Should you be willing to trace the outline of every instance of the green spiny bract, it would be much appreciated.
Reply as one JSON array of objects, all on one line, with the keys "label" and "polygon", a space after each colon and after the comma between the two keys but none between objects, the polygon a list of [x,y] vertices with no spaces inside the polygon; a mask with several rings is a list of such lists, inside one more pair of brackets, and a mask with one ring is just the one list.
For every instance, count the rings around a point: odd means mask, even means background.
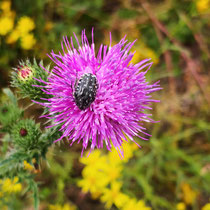
[{"label": "green spiny bract", "polygon": [[2,131],[9,132],[14,124],[16,123],[16,121],[23,117],[23,110],[16,106],[16,105],[9,103],[0,106],[0,124],[2,124]]},{"label": "green spiny bract", "polygon": [[11,133],[14,145],[17,149],[27,151],[32,150],[37,148],[38,146],[39,139],[41,135],[41,131],[39,125],[35,123],[35,121],[31,119],[25,119],[18,122],[18,123],[14,125],[11,131]]},{"label": "green spiny bract", "polygon": [[45,94],[41,89],[44,88],[45,84],[41,82],[34,79],[35,78],[42,81],[47,82],[48,78],[48,74],[47,71],[48,71],[50,67],[49,65],[44,69],[48,70],[46,71],[40,66],[44,66],[42,60],[38,65],[35,59],[34,60],[32,64],[29,60],[24,61],[26,62],[21,61],[18,67],[13,69],[15,70],[12,73],[12,80],[11,85],[18,88],[23,97],[28,97],[33,100],[41,100],[41,98],[49,98],[49,95]]}]

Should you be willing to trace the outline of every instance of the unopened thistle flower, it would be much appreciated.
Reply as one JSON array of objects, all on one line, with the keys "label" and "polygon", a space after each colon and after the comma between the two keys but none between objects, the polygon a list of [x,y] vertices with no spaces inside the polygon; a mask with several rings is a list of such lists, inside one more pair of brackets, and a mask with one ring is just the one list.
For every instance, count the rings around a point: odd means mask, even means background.
[{"label": "unopened thistle flower", "polygon": [[[37,78],[47,81],[47,79],[48,73],[41,68],[40,66],[44,65],[43,64],[42,60],[38,65],[37,63],[35,59],[34,59],[33,63],[28,60],[27,59],[24,63],[23,61],[20,62],[18,67],[16,68],[14,68],[14,70],[12,73],[12,86],[15,87],[19,88],[19,89],[21,93],[24,97],[28,97],[32,99],[40,100],[40,98],[45,97],[46,97],[46,94],[41,90],[40,89],[40,85],[44,85],[43,84],[35,79],[34,78],[34,77]],[[48,69],[49,67],[50,66],[46,67]],[[39,87],[36,86],[38,85]]]},{"label": "unopened thistle flower", "polygon": [[83,148],[82,152],[90,145],[90,149],[98,148],[102,148],[105,142],[108,151],[113,145],[117,150],[123,156],[122,145],[127,138],[135,142],[133,136],[139,136],[144,139],[146,139],[138,134],[143,133],[145,129],[142,125],[143,122],[154,122],[144,110],[150,109],[149,104],[158,101],[151,99],[151,93],[160,89],[158,83],[149,85],[145,78],[145,74],[150,68],[152,64],[148,58],[136,64],[130,63],[134,54],[129,52],[134,43],[128,43],[125,37],[116,45],[111,46],[111,34],[110,37],[110,46],[101,45],[96,55],[94,41],[92,30],[92,44],[89,43],[84,30],[81,36],[81,46],[75,34],[74,35],[78,45],[78,50],[74,47],[72,37],[71,40],[71,46],[66,36],[64,42],[66,49],[62,46],[63,53],[56,54],[52,51],[50,57],[55,64],[49,77],[48,82],[42,81],[46,86],[46,93],[53,96],[43,103],[39,103],[49,108],[49,114],[44,116],[53,120],[53,126],[61,125],[62,136],[55,141],[58,141],[65,137],[71,141],[71,145],[75,142],[82,142]]},{"label": "unopened thistle flower", "polygon": [[41,136],[41,131],[38,124],[37,124],[31,119],[23,119],[25,120],[21,120],[13,126],[11,133],[12,133],[13,142],[15,146],[15,147],[19,148],[23,150],[30,150],[38,147],[39,140],[40,134]]}]

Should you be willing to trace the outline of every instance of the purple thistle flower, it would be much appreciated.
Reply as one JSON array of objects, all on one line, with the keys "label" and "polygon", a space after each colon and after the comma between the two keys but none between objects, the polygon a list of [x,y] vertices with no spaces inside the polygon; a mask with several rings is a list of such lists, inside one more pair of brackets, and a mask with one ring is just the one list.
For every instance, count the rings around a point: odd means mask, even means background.
[{"label": "purple thistle flower", "polygon": [[[74,35],[78,45],[78,49],[74,48],[72,37],[71,38],[71,45],[65,36],[62,44],[63,53],[55,54],[52,50],[50,58],[56,64],[49,76],[47,83],[43,81],[46,84],[44,92],[53,96],[44,103],[39,103],[49,108],[49,114],[44,116],[54,121],[53,126],[61,125],[62,136],[54,142],[61,140],[64,136],[71,140],[71,146],[76,140],[78,143],[82,140],[83,150],[87,148],[89,143],[91,151],[95,148],[102,148],[104,143],[109,151],[113,145],[117,150],[119,154],[123,156],[122,145],[126,140],[125,136],[136,143],[132,137],[137,136],[147,141],[147,139],[138,135],[139,133],[148,134],[144,132],[143,122],[155,122],[144,111],[151,108],[149,106],[151,102],[159,102],[156,100],[151,99],[150,93],[161,89],[157,82],[151,85],[145,80],[145,75],[152,65],[148,58],[135,65],[130,63],[134,54],[129,52],[135,41],[129,44],[125,37],[117,44],[111,47],[111,33],[110,36],[110,46],[101,45],[97,54],[95,53],[94,36],[92,30],[92,44],[89,43],[84,30],[81,36],[81,46],[75,34]],[[87,104],[82,108],[78,106],[79,98],[81,103],[86,102],[82,99],[87,99]],[[80,92],[81,95],[77,98],[76,94]]]}]

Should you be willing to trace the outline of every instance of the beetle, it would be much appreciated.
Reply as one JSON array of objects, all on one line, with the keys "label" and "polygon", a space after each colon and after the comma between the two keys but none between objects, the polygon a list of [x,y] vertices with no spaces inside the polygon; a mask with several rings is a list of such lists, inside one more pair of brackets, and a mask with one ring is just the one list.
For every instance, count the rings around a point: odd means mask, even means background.
[{"label": "beetle", "polygon": [[84,110],[88,108],[95,99],[97,90],[98,88],[98,84],[97,79],[95,75],[91,73],[84,73],[80,78],[78,82],[79,83],[75,82],[75,90],[73,94],[74,96],[75,102],[77,106],[80,110]]}]

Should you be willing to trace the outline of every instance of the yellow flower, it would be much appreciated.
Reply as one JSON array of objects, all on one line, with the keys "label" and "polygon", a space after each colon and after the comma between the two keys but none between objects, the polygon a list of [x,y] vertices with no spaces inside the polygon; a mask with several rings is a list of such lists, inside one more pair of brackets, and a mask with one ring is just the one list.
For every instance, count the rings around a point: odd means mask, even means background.
[{"label": "yellow flower", "polygon": [[82,173],[83,175],[83,179],[79,181],[78,181],[77,185],[83,189],[81,190],[85,193],[90,192],[93,196],[94,198],[98,198],[101,194],[101,193],[104,189],[108,183],[108,182],[105,175],[101,172],[96,170],[94,170],[90,167],[85,167],[85,168]]},{"label": "yellow flower", "polygon": [[76,207],[73,205],[71,205],[67,203],[63,205],[63,206],[58,204],[54,205],[49,205],[49,208],[47,209],[52,210],[76,210]]},{"label": "yellow flower", "polygon": [[33,48],[36,43],[36,39],[35,39],[33,34],[27,34],[22,37],[21,38],[21,47],[26,50],[29,50]]},{"label": "yellow flower", "polygon": [[185,210],[186,208],[186,207],[185,203],[181,202],[176,205],[176,210]]},{"label": "yellow flower", "polygon": [[137,203],[136,199],[129,199],[129,201],[123,206],[122,210],[131,210],[138,209],[136,207]]},{"label": "yellow flower", "polygon": [[22,186],[19,182],[17,185],[16,183],[13,187],[13,192],[16,193],[21,191],[22,190]]},{"label": "yellow flower", "polygon": [[192,189],[189,184],[185,183],[184,182],[181,186],[181,188],[183,193],[182,197],[183,195],[183,199],[186,204],[190,204],[194,203],[194,202],[196,198],[196,192],[193,190]]},{"label": "yellow flower", "polygon": [[208,204],[205,204],[205,206],[203,206],[201,210],[210,210],[210,203],[206,203]]},{"label": "yellow flower", "polygon": [[151,58],[151,60],[154,64],[158,64],[159,62],[159,60],[157,54],[151,49],[146,46],[142,42],[134,48],[136,51],[133,57],[131,62],[135,64],[139,62],[144,59]]},{"label": "yellow flower", "polygon": [[15,42],[19,39],[20,35],[17,29],[14,29],[8,36],[6,42],[9,44],[11,44]]},{"label": "yellow flower", "polygon": [[96,192],[92,192],[91,194],[91,198],[94,200],[98,199],[101,195],[102,194],[100,190],[100,192],[98,191]]},{"label": "yellow flower", "polygon": [[102,165],[100,170],[103,172],[107,180],[107,181],[111,183],[111,182],[117,180],[115,179],[119,178],[122,172],[122,168],[123,169],[121,164],[118,164],[118,161],[116,165],[116,163],[114,159],[112,160],[111,160],[106,164]]},{"label": "yellow flower", "polygon": [[22,185],[20,183],[16,183],[19,181],[18,177],[14,177],[14,179],[12,180],[8,178],[4,180],[1,181],[1,190],[3,193],[7,193],[8,194],[20,192],[22,189]]},{"label": "yellow flower", "polygon": [[18,22],[17,27],[18,32],[19,30],[20,35],[24,37],[27,34],[35,28],[35,24],[33,20],[34,19],[29,18],[31,17],[23,16],[25,17],[21,17]]},{"label": "yellow flower", "polygon": [[2,1],[0,5],[1,11],[2,9],[4,13],[5,11],[5,13],[10,11],[11,6],[11,2],[9,1]]},{"label": "yellow flower", "polygon": [[103,156],[102,155],[101,151],[99,150],[94,150],[88,157],[84,156],[85,157],[80,158],[80,162],[84,164],[85,165],[89,165],[93,167],[97,167],[96,168],[101,167],[101,165],[102,165],[106,162],[106,158]]},{"label": "yellow flower", "polygon": [[197,0],[196,5],[197,9],[199,13],[203,13],[209,10],[210,8],[210,0]]},{"label": "yellow flower", "polygon": [[6,17],[1,17],[0,20],[0,35],[4,35],[3,36],[10,32],[13,28],[14,24],[14,20],[12,18]]},{"label": "yellow flower", "polygon": [[25,160],[24,161],[23,165],[24,163],[24,169],[28,171],[33,171],[34,169],[34,167]]},{"label": "yellow flower", "polygon": [[117,208],[122,208],[129,200],[130,199],[128,195],[122,193],[118,193],[120,194],[116,197],[114,204],[115,204]]},{"label": "yellow flower", "polygon": [[144,201],[143,200],[139,200],[136,205],[138,207],[135,209],[147,210],[151,210],[151,207],[146,206]]},{"label": "yellow flower", "polygon": [[112,182],[111,185],[110,189],[104,189],[103,195],[101,197],[101,201],[105,203],[105,207],[107,208],[111,208],[112,205],[117,202],[118,198],[118,196],[121,196],[120,189],[122,185],[120,182]]},{"label": "yellow flower", "polygon": [[111,162],[115,162],[117,165],[117,163],[122,164],[124,162],[126,163],[127,162],[133,157],[134,153],[138,148],[138,147],[135,143],[131,142],[130,141],[132,141],[128,139],[128,137],[125,138],[129,141],[124,143],[122,146],[124,153],[124,157],[121,159],[119,156],[118,152],[115,150],[110,151],[108,155]]},{"label": "yellow flower", "polygon": [[144,210],[151,210],[151,208],[146,206],[144,201],[142,200],[136,201],[136,199],[129,199],[127,203],[123,206],[122,210],[131,210],[135,209]]}]

